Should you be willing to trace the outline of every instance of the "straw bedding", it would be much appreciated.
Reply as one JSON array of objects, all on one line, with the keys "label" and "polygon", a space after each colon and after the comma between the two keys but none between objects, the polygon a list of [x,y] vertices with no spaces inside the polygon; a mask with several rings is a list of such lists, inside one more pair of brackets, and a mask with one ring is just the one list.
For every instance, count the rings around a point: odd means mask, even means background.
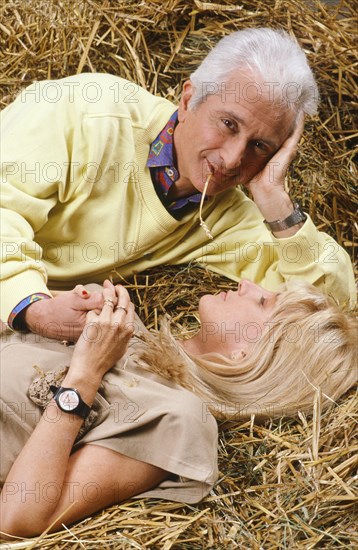
[{"label": "straw bedding", "polygon": [[[173,0],[25,0],[6,0],[0,6],[0,80],[2,89],[0,107],[7,105],[22,87],[35,80],[58,78],[81,72],[107,72],[120,75],[172,100],[178,100],[181,85],[203,56],[218,39],[231,31],[245,27],[266,26],[285,29],[296,36],[305,50],[316,75],[322,96],[319,115],[308,121],[299,152],[289,177],[291,193],[300,200],[319,228],[333,235],[348,250],[354,262],[357,248],[355,239],[357,201],[353,119],[356,106],[354,72],[358,58],[353,47],[357,22],[353,0],[341,0],[336,7],[314,1],[304,2],[293,0],[231,2],[227,0],[212,2]],[[313,418],[299,414],[298,419],[285,419],[257,427],[254,422],[220,426],[220,480],[209,497],[195,507],[155,500],[131,501],[112,507],[58,533],[31,540],[6,544],[6,548],[115,549],[275,549],[358,548],[356,525],[357,417],[357,394],[352,391],[329,411],[321,414],[319,396],[312,405]],[[125,281],[144,321],[155,328],[161,313],[172,314],[174,330],[194,331],[197,325],[196,306],[201,294],[230,286],[230,282],[197,266],[160,268]]]}]

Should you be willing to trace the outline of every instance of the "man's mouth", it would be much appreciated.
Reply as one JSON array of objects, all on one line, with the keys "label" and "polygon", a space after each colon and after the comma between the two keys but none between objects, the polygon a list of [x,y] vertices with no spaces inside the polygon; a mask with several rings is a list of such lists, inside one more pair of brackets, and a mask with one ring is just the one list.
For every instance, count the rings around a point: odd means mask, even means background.
[{"label": "man's mouth", "polygon": [[221,180],[225,179],[225,180],[233,177],[237,175],[236,172],[224,171],[222,170],[218,167],[213,164],[207,159],[207,162],[209,170],[212,175],[215,179],[220,181]]},{"label": "man's mouth", "polygon": [[214,165],[207,159],[206,159],[210,173],[213,175],[214,174],[216,169]]},{"label": "man's mouth", "polygon": [[214,172],[213,177],[218,183],[225,182],[230,179],[231,179],[236,175],[231,173],[226,172],[222,172],[217,170],[217,171]]}]

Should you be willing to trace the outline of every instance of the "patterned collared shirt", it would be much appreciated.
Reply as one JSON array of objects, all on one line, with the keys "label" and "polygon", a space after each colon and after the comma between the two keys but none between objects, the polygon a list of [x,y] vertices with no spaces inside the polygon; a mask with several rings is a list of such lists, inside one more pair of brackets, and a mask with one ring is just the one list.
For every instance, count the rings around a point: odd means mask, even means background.
[{"label": "patterned collared shirt", "polygon": [[147,163],[146,166],[150,168],[152,180],[159,197],[168,211],[174,215],[178,215],[185,212],[190,205],[198,206],[200,202],[202,194],[199,192],[186,197],[169,201],[167,197],[170,187],[178,180],[179,176],[174,160],[174,143],[173,138],[174,134],[174,130],[178,120],[178,112],[176,111],[171,117],[166,125],[151,145]]}]

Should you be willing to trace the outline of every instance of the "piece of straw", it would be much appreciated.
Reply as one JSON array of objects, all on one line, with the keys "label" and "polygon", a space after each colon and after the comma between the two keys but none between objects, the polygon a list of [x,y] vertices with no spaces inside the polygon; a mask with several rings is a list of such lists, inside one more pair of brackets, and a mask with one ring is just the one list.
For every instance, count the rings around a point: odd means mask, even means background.
[{"label": "piece of straw", "polygon": [[202,217],[202,210],[203,204],[209,183],[212,176],[212,173],[210,173],[207,178],[204,187],[203,192],[201,198],[199,210],[200,225],[204,230],[206,234],[209,238],[213,240],[214,238],[210,231],[210,230],[207,225],[204,221]]}]

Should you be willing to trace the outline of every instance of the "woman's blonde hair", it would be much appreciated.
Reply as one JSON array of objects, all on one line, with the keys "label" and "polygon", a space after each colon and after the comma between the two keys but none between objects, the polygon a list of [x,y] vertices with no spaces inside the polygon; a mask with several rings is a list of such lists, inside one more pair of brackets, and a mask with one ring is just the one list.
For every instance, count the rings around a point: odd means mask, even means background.
[{"label": "woman's blonde hair", "polygon": [[298,410],[309,414],[312,410],[315,393],[320,389],[323,408],[333,402],[357,382],[357,321],[354,316],[341,310],[332,299],[324,295],[313,286],[301,281],[293,281],[286,283],[278,297],[272,316],[260,338],[249,355],[239,360],[233,360],[216,353],[194,356],[187,354],[170,332],[168,322],[163,322],[159,332],[145,337],[146,343],[142,348],[140,363],[145,367],[185,387],[199,396],[217,418],[248,418],[254,413],[258,419],[297,415]]}]

